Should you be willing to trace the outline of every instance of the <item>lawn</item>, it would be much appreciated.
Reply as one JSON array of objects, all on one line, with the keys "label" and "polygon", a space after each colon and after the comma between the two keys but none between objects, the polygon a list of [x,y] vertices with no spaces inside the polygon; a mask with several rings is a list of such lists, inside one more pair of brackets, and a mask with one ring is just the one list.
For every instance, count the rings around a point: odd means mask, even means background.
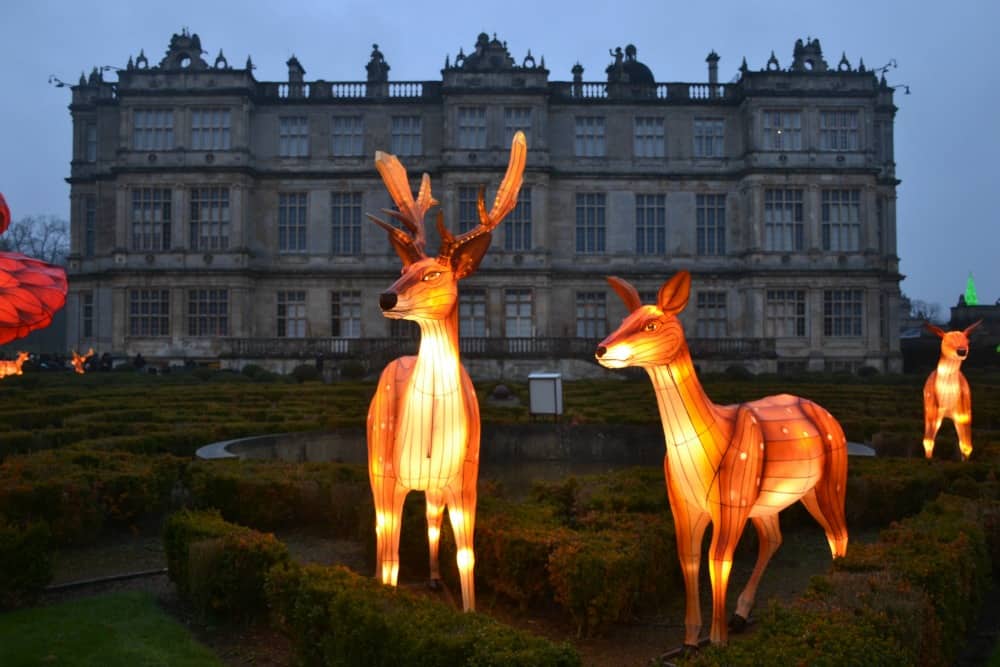
[{"label": "lawn", "polygon": [[218,666],[222,664],[210,650],[198,642],[180,625],[159,608],[151,595],[143,593],[120,593],[0,614],[0,664],[9,667],[40,664],[109,667],[157,666],[186,667]]}]

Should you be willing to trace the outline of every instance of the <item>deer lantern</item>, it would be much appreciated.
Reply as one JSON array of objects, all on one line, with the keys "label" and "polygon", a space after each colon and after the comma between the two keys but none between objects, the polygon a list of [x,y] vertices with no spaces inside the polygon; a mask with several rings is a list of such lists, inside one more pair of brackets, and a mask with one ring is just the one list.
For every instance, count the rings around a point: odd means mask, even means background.
[{"label": "deer lantern", "polygon": [[971,428],[971,395],[969,385],[960,368],[969,351],[969,335],[983,320],[979,320],[962,331],[947,332],[927,322],[926,328],[942,339],[940,357],[936,368],[929,376],[924,386],[924,416],[925,428],[923,442],[926,458],[932,458],[936,435],[945,416],[951,419],[957,433],[962,460],[967,460],[972,453]]},{"label": "deer lantern", "polygon": [[412,196],[405,169],[395,156],[376,152],[376,167],[399,211],[383,210],[404,225],[405,231],[369,214],[369,218],[388,232],[390,242],[404,264],[400,277],[380,296],[379,303],[386,318],[413,320],[420,326],[421,338],[417,356],[401,357],[391,362],[382,373],[368,412],[367,431],[370,480],[375,502],[377,550],[376,576],[385,584],[396,586],[399,566],[398,553],[402,504],[409,490],[425,491],[431,581],[435,586],[440,580],[438,549],[443,511],[447,506],[457,548],[457,559],[464,610],[475,610],[473,544],[479,459],[480,415],[473,384],[459,360],[458,327],[458,281],[474,273],[490,244],[492,231],[515,206],[522,181],[527,149],[524,135],[520,131],[514,137],[508,167],[491,209],[487,213],[482,189],[478,201],[479,226],[455,237],[444,226],[441,212],[436,219],[442,245],[436,258],[425,254],[424,215],[438,202],[432,198],[429,174],[424,174],[416,201]]},{"label": "deer lantern", "polygon": [[94,352],[92,348],[84,355],[79,355],[74,349],[72,352],[72,359],[71,363],[73,368],[76,373],[81,374],[85,374],[85,365],[89,359],[93,356]]},{"label": "deer lantern", "polygon": [[759,535],[759,557],[750,578],[739,599],[731,624],[734,630],[743,628],[754,602],[759,580],[768,562],[781,543],[778,512],[799,499],[824,529],[833,557],[845,556],[848,539],[844,511],[847,464],[846,440],[840,425],[827,411],[809,400],[784,394],[737,405],[717,405],[711,402],[697,379],[678,314],[687,306],[690,289],[690,275],[682,270],[660,287],[656,304],[643,305],[636,289],[622,278],[607,278],[630,312],[616,331],[603,340],[595,352],[598,362],[607,368],[644,367],[653,383],[661,417],[666,446],[664,468],[668,498],[675,524],[677,546],[686,590],[685,645],[697,646],[701,623],[698,581],[703,534],[710,521],[713,525],[709,559],[713,609],[710,636],[712,643],[727,642],[725,607],[727,587],[734,550],[748,518]]},{"label": "deer lantern", "polygon": [[22,375],[23,373],[22,368],[23,364],[29,357],[29,353],[23,351],[18,353],[14,360],[0,360],[0,378],[6,377],[12,375]]}]

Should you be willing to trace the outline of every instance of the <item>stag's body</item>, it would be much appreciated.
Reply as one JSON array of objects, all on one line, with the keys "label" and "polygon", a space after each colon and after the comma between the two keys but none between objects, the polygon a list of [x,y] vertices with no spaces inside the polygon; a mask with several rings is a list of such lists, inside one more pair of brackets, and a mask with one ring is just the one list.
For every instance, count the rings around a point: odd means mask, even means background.
[{"label": "stag's body", "polygon": [[968,337],[972,330],[980,324],[981,320],[962,331],[945,332],[937,326],[927,324],[928,329],[942,338],[940,358],[937,367],[929,376],[924,386],[925,429],[923,443],[926,458],[932,459],[936,436],[944,418],[950,418],[956,430],[962,459],[967,461],[972,451],[971,426],[971,392],[967,381],[960,369],[963,361],[968,356],[969,346]]},{"label": "stag's body", "polygon": [[526,150],[524,135],[518,131],[513,141],[510,163],[491,210],[487,213],[481,191],[479,203],[480,226],[454,238],[445,228],[439,214],[438,224],[443,243],[437,258],[425,255],[423,217],[435,202],[431,196],[429,177],[425,174],[416,202],[410,192],[405,170],[394,157],[377,153],[376,164],[399,211],[386,211],[405,225],[410,235],[378,219],[371,218],[389,232],[390,240],[404,264],[401,277],[379,298],[385,317],[416,321],[422,333],[418,355],[396,359],[384,369],[369,410],[367,426],[370,481],[375,501],[377,549],[376,576],[385,584],[396,585],[398,579],[400,524],[403,501],[410,490],[424,490],[426,498],[431,581],[440,581],[438,555],[441,521],[446,506],[455,537],[464,610],[475,609],[473,539],[476,508],[480,436],[480,415],[475,390],[459,359],[458,328],[458,281],[474,272],[489,246],[491,232],[515,206],[523,172]]},{"label": "stag's body", "polygon": [[834,558],[845,555],[848,537],[843,513],[847,466],[846,439],[836,419],[812,401],[784,394],[736,405],[718,406],[708,398],[696,376],[677,314],[686,306],[690,285],[688,273],[681,272],[661,288],[657,306],[641,306],[637,291],[619,278],[608,279],[632,311],[617,331],[605,338],[596,355],[601,364],[613,368],[640,366],[648,371],[656,394],[666,442],[664,469],[669,502],[674,518],[678,551],[687,594],[685,644],[697,645],[701,624],[698,578],[704,530],[713,523],[710,562],[713,607],[710,640],[720,644],[727,640],[725,601],[733,554],[748,518],[754,525],[759,535],[759,557],[752,574],[738,601],[734,623],[742,626],[752,609],[759,580],[768,562],[782,542],[777,513],[800,499],[825,532]]},{"label": "stag's body", "polygon": [[22,368],[23,364],[29,357],[29,352],[19,352],[17,356],[14,360],[0,360],[0,378],[6,377],[12,375],[22,375],[23,373]]},{"label": "stag's body", "polygon": [[74,350],[72,350],[72,359],[71,364],[74,370],[78,374],[85,374],[85,365],[89,359],[93,356],[94,352],[91,347],[85,355],[80,355]]}]

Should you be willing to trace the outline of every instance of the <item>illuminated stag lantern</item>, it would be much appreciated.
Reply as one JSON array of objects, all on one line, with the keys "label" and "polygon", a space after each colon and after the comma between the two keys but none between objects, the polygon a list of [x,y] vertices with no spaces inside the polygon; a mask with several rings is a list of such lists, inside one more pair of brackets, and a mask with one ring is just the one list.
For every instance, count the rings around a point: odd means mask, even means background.
[{"label": "illuminated stag lantern", "polygon": [[79,355],[74,349],[72,352],[72,366],[75,372],[79,374],[85,374],[85,363],[95,354],[92,348],[84,355]]},{"label": "illuminated stag lantern", "polygon": [[[66,272],[61,268],[16,252],[0,252],[0,345],[20,338],[35,330],[45,328],[51,324],[53,314],[64,306],[67,290]],[[11,221],[10,211],[1,193],[0,195],[0,234],[7,229]]]},{"label": "illuminated stag lantern", "polygon": [[23,351],[18,353],[17,357],[13,360],[0,360],[0,378],[12,375],[23,375],[22,367],[23,363],[29,358],[29,353]]},{"label": "illuminated stag lantern", "polygon": [[737,405],[718,406],[710,401],[697,378],[678,314],[685,308],[690,294],[691,275],[682,270],[661,287],[655,304],[643,305],[635,287],[618,277],[607,278],[630,312],[620,326],[599,345],[595,356],[607,368],[643,367],[649,374],[655,388],[666,444],[664,467],[668,497],[674,519],[678,551],[686,589],[685,644],[697,646],[701,624],[698,581],[703,534],[710,521],[714,525],[709,555],[713,606],[710,638],[713,643],[726,643],[727,631],[725,616],[726,593],[734,551],[748,518],[759,535],[759,555],[754,570],[738,601],[732,628],[742,629],[752,608],[762,572],[782,541],[777,513],[799,499],[825,531],[833,557],[845,556],[848,539],[844,511],[847,464],[846,440],[838,422],[825,409],[806,399],[784,394]]},{"label": "illuminated stag lantern", "polygon": [[459,360],[458,327],[458,281],[474,273],[490,244],[492,231],[515,206],[522,181],[527,149],[524,134],[518,131],[513,140],[508,168],[491,210],[487,213],[482,189],[478,199],[479,226],[455,237],[444,226],[440,209],[436,221],[442,243],[437,258],[425,254],[424,214],[438,202],[432,198],[430,176],[424,173],[416,202],[412,195],[405,168],[394,155],[376,152],[376,166],[399,211],[383,211],[403,224],[405,231],[373,216],[368,217],[385,229],[403,264],[402,275],[380,297],[380,305],[386,318],[414,320],[422,330],[418,356],[401,357],[391,362],[382,373],[368,413],[367,430],[370,479],[376,511],[377,562],[376,575],[384,584],[397,585],[401,512],[406,495],[412,490],[424,490],[426,498],[431,581],[439,582],[438,548],[443,510],[448,509],[455,538],[464,610],[475,610],[473,538],[476,508],[480,436],[480,415],[474,387]]},{"label": "illuminated stag lantern", "polygon": [[962,363],[969,354],[969,335],[983,320],[979,320],[962,331],[947,332],[927,322],[926,328],[942,339],[940,357],[936,368],[929,376],[924,386],[924,415],[925,427],[923,443],[926,457],[932,459],[936,436],[945,416],[951,419],[957,433],[962,459],[967,460],[972,453],[971,426],[971,392],[967,381],[960,369]]}]

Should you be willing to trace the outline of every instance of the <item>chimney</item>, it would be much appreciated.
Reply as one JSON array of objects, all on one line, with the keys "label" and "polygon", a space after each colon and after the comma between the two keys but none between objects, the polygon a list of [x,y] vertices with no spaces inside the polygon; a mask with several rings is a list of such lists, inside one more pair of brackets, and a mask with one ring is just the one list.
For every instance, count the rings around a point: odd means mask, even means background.
[{"label": "chimney", "polygon": [[708,64],[708,76],[709,84],[718,84],[718,62],[720,59],[719,55],[713,50],[707,56],[706,61]]}]

